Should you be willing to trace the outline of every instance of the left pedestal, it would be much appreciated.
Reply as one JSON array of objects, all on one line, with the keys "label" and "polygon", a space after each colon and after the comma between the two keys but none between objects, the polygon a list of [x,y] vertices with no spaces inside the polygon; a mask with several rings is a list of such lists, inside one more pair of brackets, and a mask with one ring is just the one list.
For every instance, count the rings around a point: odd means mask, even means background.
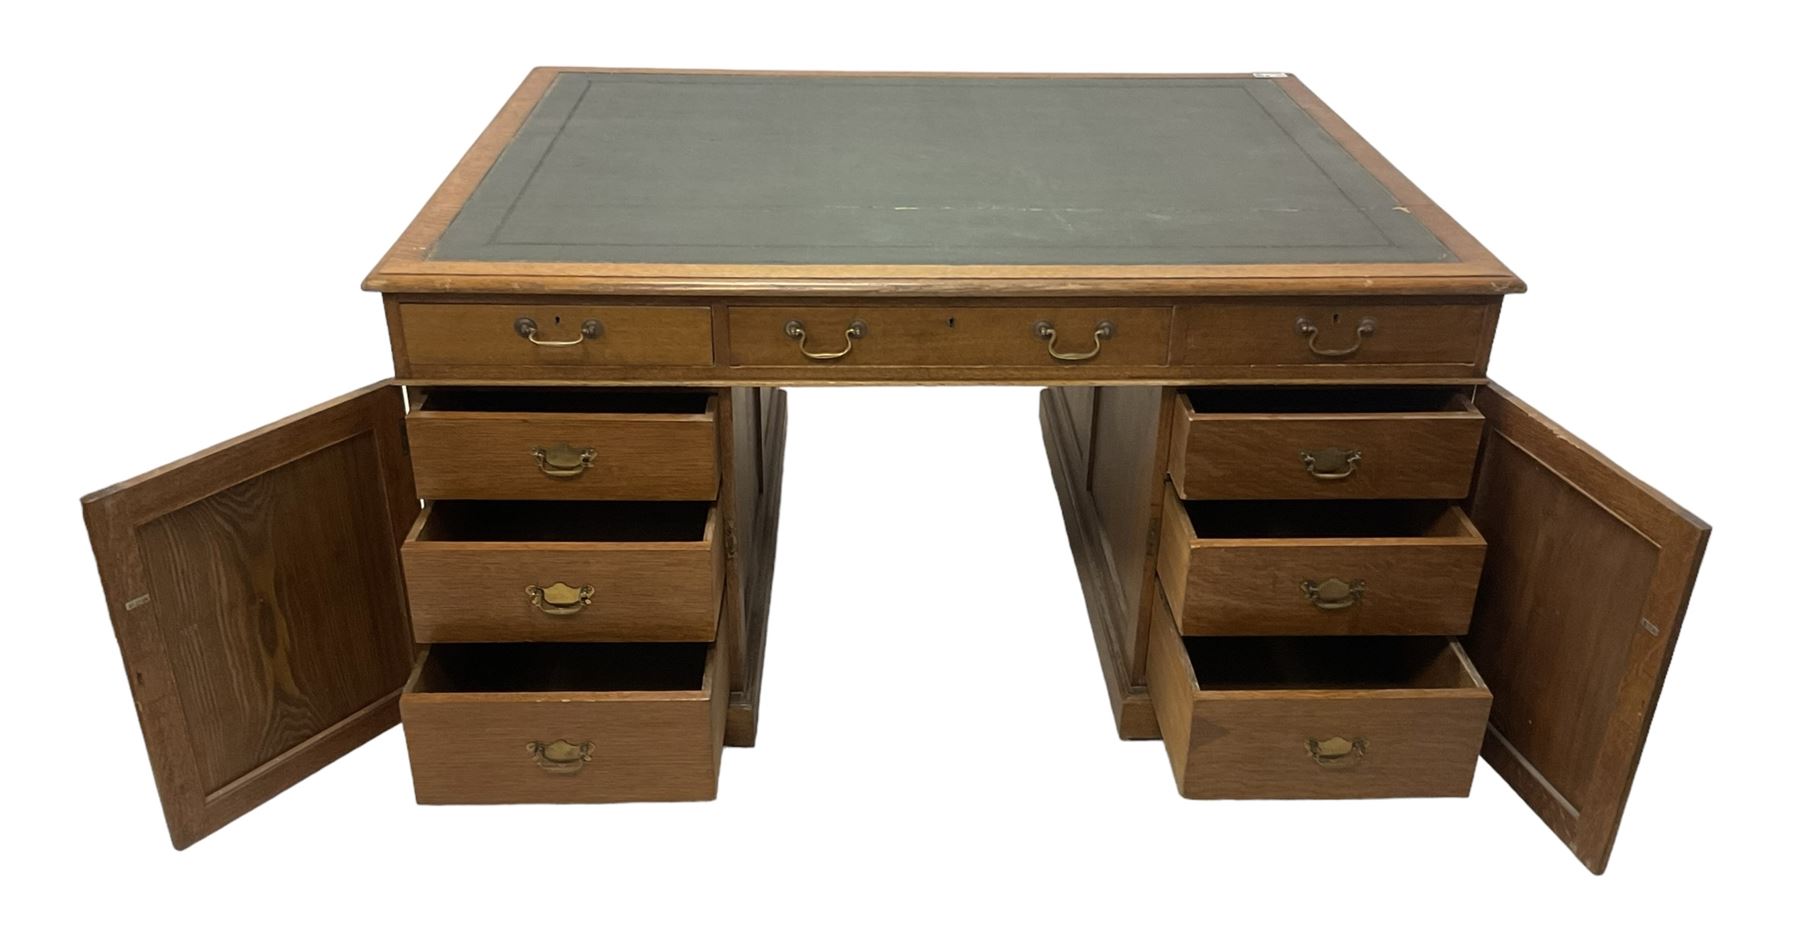
[{"label": "left pedestal", "polygon": [[415,641],[425,645],[400,701],[417,797],[421,803],[593,802],[711,799],[716,793],[722,745],[753,745],[775,542],[785,429],[785,394],[773,389],[643,390],[439,387],[414,390],[407,422],[415,478],[426,503],[400,549]]}]

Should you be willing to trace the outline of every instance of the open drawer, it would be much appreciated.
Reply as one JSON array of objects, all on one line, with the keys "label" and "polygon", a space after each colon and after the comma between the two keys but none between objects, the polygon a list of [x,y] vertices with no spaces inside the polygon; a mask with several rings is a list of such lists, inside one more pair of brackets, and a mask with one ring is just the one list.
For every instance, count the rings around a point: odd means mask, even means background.
[{"label": "open drawer", "polygon": [[1168,470],[1178,495],[1186,499],[1255,499],[1462,498],[1467,494],[1483,431],[1483,417],[1471,404],[1468,388],[1365,387],[1361,388],[1213,388],[1184,390],[1179,394]]},{"label": "open drawer", "polygon": [[716,394],[703,391],[644,391],[609,389],[435,388],[425,390],[406,420],[416,486],[424,498],[487,499],[709,500],[716,498],[719,482]]},{"label": "open drawer", "polygon": [[1317,798],[1467,796],[1482,741],[1492,697],[1458,642],[1443,637],[1183,638],[1163,601],[1151,635],[1148,669],[1150,695],[1181,795],[1190,798]]},{"label": "open drawer", "polygon": [[1487,545],[1466,514],[1454,503],[1409,501],[1231,501],[1181,502],[1170,488],[1165,501],[1157,566],[1158,578],[1184,635],[1463,634],[1468,628],[1481,578]]},{"label": "open drawer", "polygon": [[431,646],[420,656],[399,703],[419,803],[558,803],[705,800],[715,797],[729,687],[716,646],[686,644],[491,644]]},{"label": "open drawer", "polygon": [[607,641],[706,642],[714,637],[725,576],[722,526],[716,505],[706,502],[494,501],[428,501],[401,548],[414,635],[419,642]]}]

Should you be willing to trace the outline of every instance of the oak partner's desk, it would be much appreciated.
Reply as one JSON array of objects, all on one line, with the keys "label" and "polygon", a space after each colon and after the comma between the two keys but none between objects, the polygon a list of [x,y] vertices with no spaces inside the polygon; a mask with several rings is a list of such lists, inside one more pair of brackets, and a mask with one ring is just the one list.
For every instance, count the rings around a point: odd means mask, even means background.
[{"label": "oak partner's desk", "polygon": [[753,743],[781,481],[786,384],[946,381],[1043,385],[1043,430],[1120,735],[1165,740],[1181,793],[1196,797],[1466,795],[1479,751],[1595,872],[1604,867],[1708,528],[1483,378],[1502,297],[1523,284],[1299,83],[1285,74],[1170,77],[724,74],[539,69],[531,74],[364,285],[383,293],[398,377],[85,499],[85,512],[174,842],[190,844],[402,718],[421,802],[593,801],[710,798],[723,745]]}]

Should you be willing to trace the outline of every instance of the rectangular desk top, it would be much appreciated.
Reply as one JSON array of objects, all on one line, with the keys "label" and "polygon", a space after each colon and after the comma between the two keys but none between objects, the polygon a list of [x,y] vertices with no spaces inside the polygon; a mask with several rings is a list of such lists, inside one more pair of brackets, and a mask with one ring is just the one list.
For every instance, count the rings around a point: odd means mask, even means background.
[{"label": "rectangular desk top", "polygon": [[1291,76],[819,74],[614,71],[540,68],[531,75],[364,285],[381,291],[636,294],[1164,295],[1389,293],[1498,294],[1523,288],[1514,276]]}]

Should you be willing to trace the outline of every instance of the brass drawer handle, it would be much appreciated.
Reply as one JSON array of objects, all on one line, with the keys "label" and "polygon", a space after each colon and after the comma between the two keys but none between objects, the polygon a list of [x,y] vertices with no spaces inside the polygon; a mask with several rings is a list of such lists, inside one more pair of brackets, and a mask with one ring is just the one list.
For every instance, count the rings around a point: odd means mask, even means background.
[{"label": "brass drawer handle", "polygon": [[529,601],[533,607],[550,616],[568,616],[577,614],[591,604],[595,591],[592,585],[584,585],[577,588],[558,581],[549,586],[528,585],[525,590]]},{"label": "brass drawer handle", "polygon": [[1361,736],[1349,740],[1338,735],[1323,740],[1312,738],[1306,739],[1307,750],[1314,761],[1322,767],[1345,767],[1357,762],[1365,756],[1368,748],[1367,740]]},{"label": "brass drawer handle", "polygon": [[1355,473],[1362,456],[1361,451],[1336,448],[1327,448],[1316,450],[1301,450],[1300,458],[1307,472],[1319,480],[1339,480],[1347,478]]},{"label": "brass drawer handle", "polygon": [[848,355],[852,350],[856,341],[866,336],[868,327],[861,321],[854,321],[845,329],[846,346],[841,350],[833,352],[815,352],[807,350],[806,345],[807,333],[801,321],[791,320],[784,326],[784,332],[789,338],[798,340],[801,353],[807,358],[815,360],[835,360]]},{"label": "brass drawer handle", "polygon": [[1360,320],[1355,330],[1356,341],[1348,347],[1326,349],[1318,346],[1319,328],[1310,320],[1302,316],[1296,323],[1296,331],[1298,335],[1307,338],[1307,346],[1312,353],[1321,357],[1344,357],[1352,355],[1359,351],[1365,338],[1374,334],[1376,330],[1375,319],[1366,317]]},{"label": "brass drawer handle", "polygon": [[594,447],[577,449],[566,443],[560,443],[550,447],[534,447],[531,453],[540,471],[551,478],[572,478],[580,475],[591,466],[598,452]]},{"label": "brass drawer handle", "polygon": [[1361,603],[1365,589],[1365,582],[1361,580],[1348,582],[1335,578],[1329,578],[1322,582],[1302,581],[1300,586],[1309,601],[1320,610],[1332,611],[1346,609]]},{"label": "brass drawer handle", "polygon": [[1102,321],[1097,324],[1093,332],[1094,344],[1093,349],[1080,353],[1069,353],[1059,352],[1056,348],[1057,331],[1051,323],[1046,321],[1039,321],[1033,326],[1034,335],[1039,339],[1047,341],[1047,349],[1050,356],[1058,360],[1067,361],[1085,361],[1098,356],[1102,348],[1102,342],[1113,337],[1116,332],[1115,326],[1109,321]]},{"label": "brass drawer handle", "polygon": [[547,743],[533,741],[527,744],[527,750],[538,767],[551,774],[570,775],[580,772],[591,759],[594,748],[594,742],[573,743],[563,738]]},{"label": "brass drawer handle", "polygon": [[597,339],[602,333],[601,324],[596,320],[589,319],[583,322],[579,330],[579,336],[568,340],[542,340],[537,337],[538,325],[534,320],[528,317],[520,317],[514,323],[513,328],[518,335],[535,345],[549,347],[577,346],[589,339]]}]

